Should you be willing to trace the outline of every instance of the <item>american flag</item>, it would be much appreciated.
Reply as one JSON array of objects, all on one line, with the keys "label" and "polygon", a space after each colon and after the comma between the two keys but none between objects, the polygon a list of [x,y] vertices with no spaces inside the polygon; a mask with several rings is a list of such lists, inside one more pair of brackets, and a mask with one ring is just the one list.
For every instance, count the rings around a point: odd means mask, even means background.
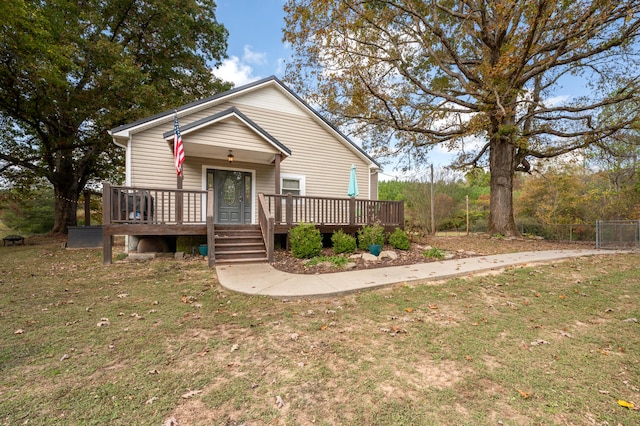
[{"label": "american flag", "polygon": [[183,143],[179,128],[177,112],[174,118],[174,146],[175,166],[178,176],[182,177],[182,164],[185,160],[185,156]]}]

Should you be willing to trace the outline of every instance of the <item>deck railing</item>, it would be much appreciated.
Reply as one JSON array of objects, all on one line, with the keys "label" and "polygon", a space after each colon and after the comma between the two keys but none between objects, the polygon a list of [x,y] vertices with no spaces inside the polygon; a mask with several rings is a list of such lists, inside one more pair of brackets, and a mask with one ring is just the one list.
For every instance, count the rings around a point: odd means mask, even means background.
[{"label": "deck railing", "polygon": [[402,227],[404,223],[404,202],[398,201],[363,200],[361,199],[302,196],[288,195],[265,195],[266,208],[273,217],[276,225],[295,225],[303,222],[321,225],[363,225],[377,223],[387,226],[395,226]]},{"label": "deck railing", "polygon": [[105,183],[103,189],[104,204],[103,219],[103,224],[202,224],[206,222],[207,191],[199,190],[144,188],[115,186]]},{"label": "deck railing", "polygon": [[[213,191],[113,186],[104,182],[103,197],[104,263],[111,263],[111,247],[113,243],[113,237],[118,231],[126,234],[138,232],[147,233],[160,233],[164,235],[194,235],[206,232],[209,251],[209,264],[212,265],[215,259],[214,215],[215,209]],[[368,224],[379,223],[387,228],[404,227],[404,202],[322,197],[283,195],[270,195],[258,193],[257,218],[265,244],[268,260],[273,261],[275,232],[284,233],[288,228],[304,222],[332,228],[347,226],[357,227]],[[192,225],[207,225],[201,227]]]}]

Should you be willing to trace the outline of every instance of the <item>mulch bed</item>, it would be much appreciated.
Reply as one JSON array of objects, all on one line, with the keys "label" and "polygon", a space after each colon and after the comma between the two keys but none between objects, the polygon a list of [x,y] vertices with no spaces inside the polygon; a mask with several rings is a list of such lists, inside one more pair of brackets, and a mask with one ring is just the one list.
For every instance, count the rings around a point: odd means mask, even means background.
[{"label": "mulch bed", "polygon": [[[535,238],[493,238],[483,234],[474,234],[469,236],[443,237],[427,237],[422,241],[411,244],[410,250],[396,250],[386,244],[382,250],[394,251],[397,255],[397,259],[386,259],[370,262],[366,262],[361,259],[354,260],[355,266],[351,265],[350,270],[371,269],[392,266],[400,266],[420,263],[441,261],[437,259],[427,258],[423,253],[431,247],[435,247],[444,251],[448,259],[456,259],[496,254],[529,251],[572,249],[587,249],[594,248],[594,243],[586,242],[548,241]],[[276,269],[291,273],[302,274],[312,274],[341,272],[346,270],[328,262],[324,262],[311,266],[307,265],[307,260],[294,258],[287,250],[280,249],[275,252],[275,260],[272,264]],[[329,247],[322,250],[321,256],[329,257],[335,255]],[[363,254],[363,251],[357,251],[356,254]]]}]

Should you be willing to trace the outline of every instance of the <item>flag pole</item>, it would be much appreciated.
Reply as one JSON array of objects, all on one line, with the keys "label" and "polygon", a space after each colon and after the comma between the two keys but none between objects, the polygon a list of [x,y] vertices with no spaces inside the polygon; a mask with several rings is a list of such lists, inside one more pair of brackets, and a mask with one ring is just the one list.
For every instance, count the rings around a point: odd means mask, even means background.
[{"label": "flag pole", "polygon": [[176,201],[175,205],[176,209],[176,221],[178,224],[182,224],[183,210],[183,194],[181,190],[183,189],[183,167],[182,163],[184,162],[184,150],[183,143],[179,128],[177,112],[178,112],[176,108],[174,111],[174,155],[177,177],[176,187],[177,185]]}]

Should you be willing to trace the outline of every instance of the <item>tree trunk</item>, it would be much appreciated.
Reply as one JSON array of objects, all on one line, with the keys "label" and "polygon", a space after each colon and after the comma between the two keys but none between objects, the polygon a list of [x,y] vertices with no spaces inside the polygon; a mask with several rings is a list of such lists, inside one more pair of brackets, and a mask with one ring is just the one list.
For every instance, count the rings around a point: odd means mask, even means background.
[{"label": "tree trunk", "polygon": [[506,140],[496,135],[490,142],[490,207],[488,233],[492,235],[499,234],[506,236],[516,236],[520,235],[516,226],[513,210],[514,154],[515,156],[515,147]]},{"label": "tree trunk", "polygon": [[60,234],[68,234],[68,226],[77,226],[77,220],[78,193],[72,188],[58,188],[54,188],[55,198],[55,208],[54,206],[55,218],[54,227],[51,233]]}]

